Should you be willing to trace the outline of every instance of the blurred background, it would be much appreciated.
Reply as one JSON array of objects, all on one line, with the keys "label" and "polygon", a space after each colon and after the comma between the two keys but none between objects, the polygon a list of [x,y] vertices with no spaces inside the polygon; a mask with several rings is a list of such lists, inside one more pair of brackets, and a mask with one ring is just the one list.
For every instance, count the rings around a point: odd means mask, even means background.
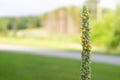
[{"label": "blurred background", "polygon": [[[93,51],[103,52],[114,54],[120,54],[120,39],[119,34],[120,36],[119,22],[119,18],[120,10],[119,1],[115,0],[111,1],[107,0],[104,1],[100,0],[70,0],[72,1],[67,0],[65,1],[61,0],[55,1],[57,0],[50,0],[44,1],[40,0],[40,1],[27,0],[23,1],[13,0],[12,1],[8,0],[0,0],[0,38],[1,36],[0,43],[3,44],[11,44],[22,45],[31,46],[50,49],[69,50],[77,51],[81,50],[80,39],[81,32],[80,28],[81,24],[80,18],[82,5],[86,4],[87,5],[92,16],[91,21],[91,26],[92,30],[91,33],[92,39]],[[47,45],[50,44],[52,45]]]},{"label": "blurred background", "polygon": [[[89,11],[91,14],[90,27],[92,28],[91,33],[91,43],[93,47],[93,52],[96,54],[102,54],[118,56],[120,55],[120,1],[118,0],[0,0],[0,46],[9,45],[19,46],[23,46],[46,50],[60,50],[65,51],[80,52],[82,48],[81,45],[81,38],[80,40],[81,32],[81,21],[80,14],[81,16],[82,7],[84,4],[88,6]],[[34,56],[34,58],[26,56],[19,58],[17,57],[21,57],[16,54],[9,55],[8,52],[3,51],[2,50],[0,55],[2,56],[1,58],[3,62],[0,62],[0,65],[4,65],[3,68],[7,65],[7,61],[12,60],[10,63],[12,63],[10,67],[5,71],[0,71],[1,74],[6,73],[10,70],[14,70],[12,67],[18,63],[31,64],[29,61],[36,60],[41,61],[41,65],[38,65],[38,62],[32,63],[35,66],[39,66],[43,65],[48,66],[47,63],[50,64],[60,63],[53,67],[50,72],[54,69],[57,70],[58,68],[58,73],[56,72],[52,74],[58,74],[59,70],[60,66],[67,70],[69,64],[71,71],[74,67],[78,66],[77,67],[79,71],[79,62],[73,61],[72,60],[70,64],[66,59],[66,64],[64,60],[62,60],[62,61],[54,59],[43,57],[39,58],[35,58],[38,56]],[[21,79],[20,80],[35,80],[34,78],[42,80],[48,80],[46,76],[46,78],[43,76],[47,75],[47,71],[42,73],[46,75],[37,75],[31,72],[29,74],[26,70],[25,76]],[[74,80],[79,78],[75,77],[78,75],[79,77],[79,73],[74,72],[75,70],[72,71],[77,75],[70,77],[71,74],[65,73],[69,75],[62,75],[62,77],[56,75],[56,77],[52,78],[49,73],[49,80]],[[119,80],[120,78],[118,78],[118,73],[120,76],[120,71],[116,68],[115,76],[111,76],[111,80]],[[109,80],[103,74],[102,78],[100,75],[96,74],[98,76],[94,77],[94,80]],[[1,80],[14,80],[14,78],[7,75],[3,75],[4,76],[0,76]],[[104,65],[94,63],[96,64],[93,65],[98,66],[102,66]],[[31,79],[29,79],[28,74],[32,75],[33,76]],[[108,69],[108,65],[102,69],[106,69],[104,71]],[[99,69],[95,68],[96,72],[99,72]],[[21,58],[22,58],[23,62],[21,61],[19,63],[19,59],[21,60]],[[52,63],[52,61],[56,61],[55,60],[59,62]],[[6,56],[6,55],[12,56],[10,58]],[[113,65],[109,70],[114,68]],[[18,59],[18,62],[14,62],[14,61]],[[28,63],[23,63],[25,62],[23,61],[28,61]],[[48,67],[44,69],[46,70],[50,68]],[[32,69],[28,69],[28,72],[32,70]],[[5,78],[5,76],[9,77],[9,79]],[[16,71],[19,69],[14,66],[16,69]],[[42,66],[41,68],[39,69],[44,70]],[[7,54],[5,55],[3,54],[1,53],[5,53]],[[24,70],[24,67],[20,69]],[[76,66],[72,66],[73,64],[76,65]],[[19,71],[14,74],[18,73],[19,75]],[[20,73],[19,77],[22,76]],[[65,64],[63,66],[62,63],[64,63]],[[23,59],[25,57],[27,59]],[[28,65],[27,64],[26,69],[28,66]],[[36,73],[40,74],[39,72]],[[32,60],[29,59],[32,58]],[[10,73],[9,71],[8,74]]]}]

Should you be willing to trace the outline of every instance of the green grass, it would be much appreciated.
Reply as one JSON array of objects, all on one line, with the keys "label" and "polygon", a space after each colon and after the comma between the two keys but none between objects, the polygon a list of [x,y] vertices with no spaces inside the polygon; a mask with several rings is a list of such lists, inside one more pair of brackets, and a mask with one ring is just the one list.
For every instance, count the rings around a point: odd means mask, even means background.
[{"label": "green grass", "polygon": [[[80,76],[80,61],[76,60],[73,60],[61,58],[55,58],[42,56],[36,55],[23,54],[19,54],[19,51],[18,54],[11,52],[6,52],[0,51],[0,80],[79,80]],[[108,65],[104,64],[92,63],[92,80],[120,80],[120,66],[116,66]]]},{"label": "green grass", "polygon": [[[73,37],[74,40],[69,41],[68,38],[69,40],[70,36],[66,38],[65,37],[65,36],[62,38],[61,39],[59,35],[58,37],[46,38],[48,39],[44,38],[18,38],[4,37],[0,37],[0,44],[11,44],[9,45],[13,44],[11,45],[25,46],[38,48],[47,49],[59,50],[74,51],[79,52],[81,51],[81,47],[80,43],[76,43],[73,41],[75,40],[79,40]],[[104,50],[99,49],[101,50],[93,50],[94,53],[103,54],[116,55],[120,55],[120,50],[116,51],[118,50],[110,51],[112,50],[106,50],[108,51]]]},{"label": "green grass", "polygon": [[41,48],[48,49],[64,50],[78,51],[79,49],[80,51],[81,45],[73,42],[67,41],[69,40],[63,41],[66,39],[60,38],[61,39],[56,38],[59,40],[53,39],[55,38],[49,39],[44,38],[46,39],[43,38],[16,38],[4,37],[0,37],[0,44],[8,44],[19,45],[31,47]]}]

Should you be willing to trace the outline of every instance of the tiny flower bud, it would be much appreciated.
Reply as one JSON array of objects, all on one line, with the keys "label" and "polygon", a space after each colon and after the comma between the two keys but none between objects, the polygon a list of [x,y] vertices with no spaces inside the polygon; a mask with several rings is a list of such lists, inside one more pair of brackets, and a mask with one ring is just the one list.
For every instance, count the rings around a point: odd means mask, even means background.
[{"label": "tiny flower bud", "polygon": [[85,15],[84,17],[83,15],[82,19],[86,19]]},{"label": "tiny flower bud", "polygon": [[90,46],[89,48],[91,51],[92,47],[92,46]]},{"label": "tiny flower bud", "polygon": [[82,30],[83,30],[83,28],[79,28]]},{"label": "tiny flower bud", "polygon": [[83,32],[85,32],[84,28],[82,31]]},{"label": "tiny flower bud", "polygon": [[82,38],[83,38],[83,36],[79,36]]},{"label": "tiny flower bud", "polygon": [[90,18],[92,16],[89,14],[87,14],[87,17]]},{"label": "tiny flower bud", "polygon": [[80,19],[81,18],[84,16],[80,15]]}]

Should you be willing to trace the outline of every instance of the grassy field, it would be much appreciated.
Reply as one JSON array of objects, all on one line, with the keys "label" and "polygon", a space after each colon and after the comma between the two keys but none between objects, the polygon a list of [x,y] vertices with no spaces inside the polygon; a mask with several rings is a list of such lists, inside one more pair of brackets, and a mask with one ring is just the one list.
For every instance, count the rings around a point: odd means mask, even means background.
[{"label": "grassy field", "polygon": [[[11,54],[7,52],[0,51],[0,80],[79,80],[80,76],[80,61],[67,59],[61,58],[55,58],[42,56],[36,55],[23,54],[19,54],[19,51],[18,54],[11,52]],[[116,66],[108,65],[104,64],[92,63],[92,80],[120,80],[120,66]]]},{"label": "grassy field", "polygon": [[60,40],[63,38],[58,39],[57,37],[58,40],[57,40],[53,38],[52,39],[46,38],[48,39],[44,38],[18,38],[4,37],[0,37],[0,44],[6,44],[19,45],[33,47],[40,48],[49,49],[64,50],[79,51],[81,49],[81,45],[73,42],[71,41],[66,40],[69,39],[67,38],[63,40]]},{"label": "grassy field", "polygon": [[[0,44],[8,44],[24,46],[39,48],[47,49],[60,50],[74,51],[78,51],[80,52],[82,48],[81,49],[80,41],[77,40],[80,40],[75,37],[72,37],[72,40],[70,36],[68,37],[64,37],[66,36],[62,37],[58,36],[59,37],[54,36],[52,37],[48,38],[50,37],[45,38],[41,37],[42,38],[19,38],[5,37],[0,37]],[[99,48],[97,50],[93,48],[93,52],[96,53],[103,54],[116,55],[120,55],[120,50],[116,51],[118,50],[104,50],[102,49],[98,50]],[[76,42],[78,43],[75,43]]]}]

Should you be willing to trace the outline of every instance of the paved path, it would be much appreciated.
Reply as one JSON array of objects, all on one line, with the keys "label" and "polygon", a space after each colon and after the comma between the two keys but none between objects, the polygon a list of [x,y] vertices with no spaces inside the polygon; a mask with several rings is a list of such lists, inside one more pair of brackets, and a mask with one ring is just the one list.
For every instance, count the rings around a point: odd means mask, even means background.
[{"label": "paved path", "polygon": [[[12,51],[17,52],[21,52],[25,53],[23,52],[30,54],[34,54],[47,56],[56,57],[65,58],[74,59],[78,60],[81,59],[81,56],[79,52],[74,52],[66,51],[52,50],[48,50],[35,48],[27,47],[20,46],[8,45],[0,45],[0,50],[5,51]],[[104,63],[109,64],[116,65],[120,66],[120,57],[117,56],[107,55],[93,54],[91,60],[95,62]]]}]

